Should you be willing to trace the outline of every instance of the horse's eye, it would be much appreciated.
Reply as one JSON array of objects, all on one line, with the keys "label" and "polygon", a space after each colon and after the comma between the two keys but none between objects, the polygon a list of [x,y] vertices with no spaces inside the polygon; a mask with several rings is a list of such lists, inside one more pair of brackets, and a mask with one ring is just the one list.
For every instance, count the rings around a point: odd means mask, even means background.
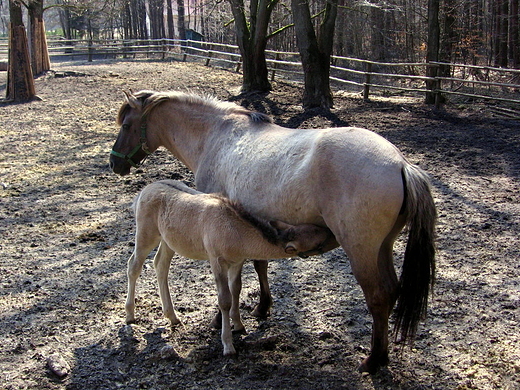
[{"label": "horse's eye", "polygon": [[123,123],[122,128],[124,131],[128,131],[130,129],[130,125],[128,124],[124,124]]}]

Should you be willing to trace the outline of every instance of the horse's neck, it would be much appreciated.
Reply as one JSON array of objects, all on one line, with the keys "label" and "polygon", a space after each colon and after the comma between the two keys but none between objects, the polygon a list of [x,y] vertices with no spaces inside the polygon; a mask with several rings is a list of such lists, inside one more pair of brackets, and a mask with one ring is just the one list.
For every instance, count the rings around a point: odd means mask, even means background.
[{"label": "horse's neck", "polygon": [[192,172],[196,173],[207,136],[212,127],[219,118],[209,113],[199,112],[195,112],[186,105],[170,103],[166,103],[154,110],[154,117],[149,119],[153,122],[153,128],[157,130],[155,135],[159,146],[163,146],[167,149],[186,165]]}]

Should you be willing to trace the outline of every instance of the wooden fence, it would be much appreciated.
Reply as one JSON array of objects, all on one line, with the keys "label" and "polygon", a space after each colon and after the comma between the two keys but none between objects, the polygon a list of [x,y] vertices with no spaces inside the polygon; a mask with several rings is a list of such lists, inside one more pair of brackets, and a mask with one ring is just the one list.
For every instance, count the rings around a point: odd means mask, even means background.
[{"label": "wooden fence", "polygon": [[[520,70],[460,64],[449,64],[436,62],[426,63],[394,63],[370,61],[356,58],[333,56],[331,68],[331,83],[341,88],[360,92],[365,100],[376,90],[380,95],[388,96],[398,94],[415,96],[433,92],[437,96],[460,96],[467,100],[482,99],[508,103],[517,106],[520,102]],[[48,40],[49,55],[52,61],[84,60],[93,61],[101,59],[158,58],[164,59],[173,58],[184,61],[203,61],[206,66],[216,66],[240,71],[241,57],[237,46],[231,45],[187,40],[183,41],[175,39],[143,40]],[[266,56],[271,79],[282,78],[298,81],[304,80],[299,53],[266,50]],[[426,67],[435,67],[439,70],[449,68],[450,76],[426,77]],[[7,40],[0,40],[0,60],[7,57]]]}]

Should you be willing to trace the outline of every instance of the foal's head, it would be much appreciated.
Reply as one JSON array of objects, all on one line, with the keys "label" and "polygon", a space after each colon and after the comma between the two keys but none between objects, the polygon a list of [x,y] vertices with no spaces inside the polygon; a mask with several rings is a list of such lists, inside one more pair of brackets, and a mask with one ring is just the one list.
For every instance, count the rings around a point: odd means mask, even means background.
[{"label": "foal's head", "polygon": [[298,255],[299,257],[306,258],[310,256],[322,254],[339,246],[334,236],[330,230],[326,228],[311,224],[290,225],[280,221],[273,221],[269,223],[277,230],[279,243],[283,245],[286,253],[290,255]]}]

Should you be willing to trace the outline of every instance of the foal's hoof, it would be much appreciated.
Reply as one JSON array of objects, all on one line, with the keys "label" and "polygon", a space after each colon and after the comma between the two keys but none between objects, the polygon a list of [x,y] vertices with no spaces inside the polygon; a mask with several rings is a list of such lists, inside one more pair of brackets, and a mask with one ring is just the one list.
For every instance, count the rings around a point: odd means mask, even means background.
[{"label": "foal's hoof", "polygon": [[172,318],[168,318],[171,327],[174,328],[180,325],[182,325],[182,322],[176,317]]},{"label": "foal's hoof", "polygon": [[234,347],[230,347],[232,348],[224,348],[223,356],[228,357],[232,357],[236,356],[236,351]]}]

